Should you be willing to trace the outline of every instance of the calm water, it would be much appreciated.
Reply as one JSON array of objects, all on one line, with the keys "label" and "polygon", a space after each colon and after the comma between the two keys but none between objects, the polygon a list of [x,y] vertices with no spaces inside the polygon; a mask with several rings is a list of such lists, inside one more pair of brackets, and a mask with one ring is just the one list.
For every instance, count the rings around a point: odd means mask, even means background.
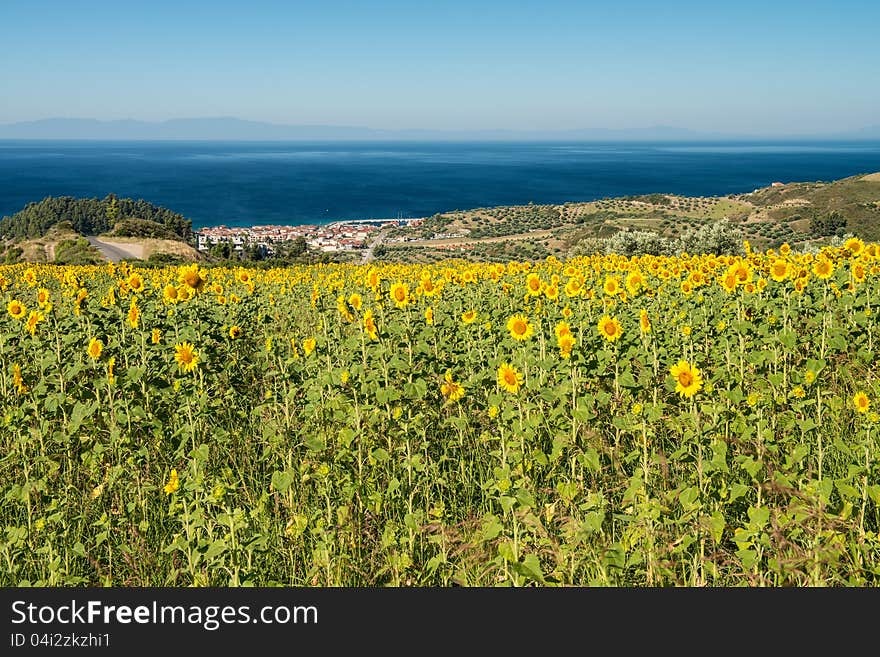
[{"label": "calm water", "polygon": [[698,196],[746,192],[773,182],[830,180],[880,170],[880,142],[742,143],[342,143],[140,142],[0,141],[0,216],[12,214],[28,203],[49,196],[103,197],[111,192],[123,197],[142,198],[184,214],[197,227],[219,224],[231,225],[321,223],[341,219],[428,216],[440,211],[525,203],[559,203],[656,192]]}]

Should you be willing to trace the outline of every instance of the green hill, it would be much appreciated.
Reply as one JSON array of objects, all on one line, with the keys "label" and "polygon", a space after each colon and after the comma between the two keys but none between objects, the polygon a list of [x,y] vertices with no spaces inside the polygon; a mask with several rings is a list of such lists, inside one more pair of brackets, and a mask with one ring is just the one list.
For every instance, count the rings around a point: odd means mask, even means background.
[{"label": "green hill", "polygon": [[867,241],[880,241],[880,173],[862,174],[831,182],[799,182],[768,186],[750,193],[711,197],[687,197],[658,193],[557,205],[528,205],[456,210],[435,215],[416,226],[397,228],[387,233],[380,259],[390,261],[430,262],[453,256],[475,261],[521,259],[538,259],[551,255],[565,255],[578,245],[594,244],[621,231],[632,230],[654,233],[661,238],[673,240],[726,218],[757,249],[775,248],[786,242],[795,247],[824,242],[850,232]]},{"label": "green hill", "polygon": [[191,221],[180,214],[140,199],[119,198],[111,194],[103,199],[93,198],[81,199],[68,196],[46,198],[41,201],[30,203],[12,216],[3,217],[0,221],[0,238],[17,240],[43,237],[52,226],[62,222],[70,222],[73,230],[84,235],[97,235],[122,227],[125,235],[147,230],[151,236],[187,240],[193,235]]}]

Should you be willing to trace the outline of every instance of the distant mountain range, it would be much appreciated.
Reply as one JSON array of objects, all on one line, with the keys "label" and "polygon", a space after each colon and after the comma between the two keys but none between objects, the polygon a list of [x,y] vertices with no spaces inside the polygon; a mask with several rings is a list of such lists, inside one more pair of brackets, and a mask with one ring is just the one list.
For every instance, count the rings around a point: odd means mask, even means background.
[{"label": "distant mountain range", "polygon": [[[312,125],[284,125],[230,118],[196,118],[151,122],[132,120],[103,121],[94,119],[53,118],[0,125],[0,139],[165,140],[305,141],[340,140],[423,140],[562,141],[700,141],[723,140],[767,140],[771,137],[715,132],[703,132],[666,126],[628,129],[514,130],[386,130],[363,127]],[[841,131],[824,134],[802,134],[780,135],[775,139],[803,139],[880,140],[880,124],[852,131]]]}]

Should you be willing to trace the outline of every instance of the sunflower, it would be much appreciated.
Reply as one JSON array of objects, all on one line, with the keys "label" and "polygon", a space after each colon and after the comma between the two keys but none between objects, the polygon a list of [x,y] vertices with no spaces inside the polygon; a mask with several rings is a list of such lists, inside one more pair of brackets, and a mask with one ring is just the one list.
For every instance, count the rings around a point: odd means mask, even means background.
[{"label": "sunflower", "polygon": [[861,262],[857,262],[852,265],[852,276],[854,281],[858,283],[862,283],[865,279],[867,274],[866,268]]},{"label": "sunflower", "polygon": [[571,336],[572,334],[570,327],[568,323],[564,321],[560,321],[554,328],[554,333],[558,339],[565,335]]},{"label": "sunflower", "polygon": [[869,409],[870,405],[870,401],[868,397],[865,393],[860,391],[861,392],[856,393],[853,399],[853,404],[856,411],[860,413],[866,413]]},{"label": "sunflower", "polygon": [[175,468],[170,471],[169,481],[164,485],[163,490],[164,492],[169,495],[175,492],[179,489],[179,481],[178,474]]},{"label": "sunflower", "polygon": [[423,295],[427,297],[435,297],[439,292],[439,287],[432,279],[429,274],[428,276],[423,277],[421,281],[421,286]]},{"label": "sunflower", "polygon": [[834,271],[834,265],[828,258],[820,257],[815,260],[812,266],[813,273],[817,278],[825,280],[831,277]]},{"label": "sunflower", "polygon": [[459,383],[454,381],[451,371],[447,370],[445,374],[444,381],[441,385],[441,392],[447,403],[452,403],[457,401],[464,396],[464,387]]},{"label": "sunflower", "polygon": [[302,344],[305,355],[308,356],[313,352],[316,346],[316,338],[307,338],[303,340]]},{"label": "sunflower", "polygon": [[643,274],[637,269],[633,269],[627,276],[625,280],[625,286],[630,295],[635,295],[644,284],[645,280]]},{"label": "sunflower", "polygon": [[139,322],[140,314],[140,310],[138,306],[134,297],[133,297],[130,304],[130,307],[127,314],[127,318],[129,323],[132,328],[137,328]]},{"label": "sunflower", "polygon": [[373,315],[372,310],[368,309],[364,314],[363,319],[363,327],[368,336],[372,340],[378,340],[377,327]]},{"label": "sunflower", "polygon": [[161,340],[161,330],[157,328],[153,328],[151,332],[151,340],[152,344],[158,344]]},{"label": "sunflower", "polygon": [[434,313],[433,308],[429,306],[425,311],[424,316],[426,324],[430,325],[434,325]]},{"label": "sunflower", "polygon": [[50,293],[48,289],[44,288],[39,288],[37,295],[37,301],[39,308],[45,308],[49,304],[50,298]]},{"label": "sunflower", "polygon": [[13,299],[8,303],[7,308],[8,313],[15,319],[22,319],[26,312],[26,308],[22,303],[15,299]]},{"label": "sunflower", "polygon": [[179,299],[178,289],[172,284],[166,284],[163,290],[163,300],[167,303],[176,303]]},{"label": "sunflower", "polygon": [[27,321],[26,320],[25,330],[32,335],[34,335],[38,324],[46,318],[43,313],[39,311],[32,310],[29,314]]},{"label": "sunflower", "polygon": [[651,325],[649,317],[647,311],[641,308],[639,318],[640,329],[643,334],[649,334],[651,331]]},{"label": "sunflower", "polygon": [[390,297],[398,308],[404,308],[409,302],[410,294],[408,284],[397,282],[392,284],[390,290]]},{"label": "sunflower", "polygon": [[700,371],[696,366],[690,364],[684,360],[680,360],[677,364],[671,367],[670,373],[676,383],[675,391],[682,397],[689,398],[693,397],[702,387],[703,381]]},{"label": "sunflower", "polygon": [[142,278],[139,274],[135,272],[130,275],[126,282],[129,289],[135,292],[139,292],[143,291],[144,287],[144,283]]},{"label": "sunflower", "polygon": [[718,283],[726,292],[731,293],[736,289],[737,284],[737,280],[735,275],[732,271],[728,271],[718,279]]},{"label": "sunflower", "polygon": [[528,296],[539,296],[541,293],[543,288],[543,284],[537,273],[529,273],[526,279],[526,287]]},{"label": "sunflower", "polygon": [[546,286],[544,290],[544,294],[548,300],[553,301],[557,301],[559,297],[559,291],[558,284],[552,283]]},{"label": "sunflower", "polygon": [[567,297],[572,298],[579,296],[582,292],[583,284],[581,280],[575,277],[570,279],[566,284],[564,290]]},{"label": "sunflower", "polygon": [[507,322],[507,329],[513,339],[520,341],[528,340],[534,333],[534,328],[525,316],[518,314],[509,318]]},{"label": "sunflower", "polygon": [[772,279],[777,282],[782,282],[788,277],[790,272],[789,264],[785,259],[778,258],[771,263],[770,268],[770,274]]},{"label": "sunflower", "polygon": [[477,312],[474,310],[469,310],[464,312],[461,317],[462,321],[466,324],[471,324],[476,320],[477,316]]},{"label": "sunflower", "polygon": [[102,341],[93,337],[91,338],[87,348],[87,353],[89,357],[93,360],[99,359],[102,353],[103,349],[103,345]]},{"label": "sunflower", "polygon": [[562,358],[566,359],[570,358],[573,349],[576,343],[576,341],[570,333],[559,336],[557,341],[560,350],[560,354]]},{"label": "sunflower", "polygon": [[238,325],[233,325],[228,329],[228,334],[231,339],[237,339],[241,334],[242,330]]},{"label": "sunflower", "polygon": [[607,315],[604,315],[599,321],[597,325],[597,329],[600,335],[610,342],[613,342],[622,336],[622,326],[618,320]]},{"label": "sunflower", "polygon": [[512,393],[517,393],[523,382],[523,374],[511,365],[507,363],[502,363],[499,367],[497,373],[497,384],[506,391]]},{"label": "sunflower", "polygon": [[24,394],[28,391],[28,387],[24,384],[20,366],[17,364],[13,364],[13,384],[18,394]]},{"label": "sunflower", "polygon": [[356,311],[360,311],[363,303],[362,297],[359,293],[355,292],[350,295],[348,299],[348,304]]},{"label": "sunflower", "polygon": [[610,276],[606,278],[603,288],[605,294],[611,296],[615,296],[620,292],[621,286],[620,279],[615,276]]},{"label": "sunflower", "polygon": [[203,291],[205,284],[205,280],[200,271],[196,262],[191,265],[185,266],[180,269],[178,275],[178,282],[187,287],[190,291],[198,293]]},{"label": "sunflower", "polygon": [[854,237],[850,237],[844,244],[844,248],[848,251],[851,256],[858,256],[862,252],[865,247],[864,242],[860,238]]},{"label": "sunflower", "polygon": [[180,369],[187,373],[197,368],[199,360],[199,356],[191,343],[185,341],[176,345],[174,358]]}]

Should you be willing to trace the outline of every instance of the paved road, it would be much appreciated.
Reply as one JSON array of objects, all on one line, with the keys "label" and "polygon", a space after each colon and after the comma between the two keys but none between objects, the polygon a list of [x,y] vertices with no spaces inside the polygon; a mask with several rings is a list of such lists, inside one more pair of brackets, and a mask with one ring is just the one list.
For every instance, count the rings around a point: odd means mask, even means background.
[{"label": "paved road", "polygon": [[362,263],[367,263],[373,259],[373,253],[374,249],[382,243],[385,237],[384,232],[380,232],[375,239],[363,254],[362,259]]},{"label": "paved road", "polygon": [[123,259],[132,258],[132,253],[101,241],[97,237],[88,236],[86,238],[92,246],[94,246],[109,262],[118,262]]}]

